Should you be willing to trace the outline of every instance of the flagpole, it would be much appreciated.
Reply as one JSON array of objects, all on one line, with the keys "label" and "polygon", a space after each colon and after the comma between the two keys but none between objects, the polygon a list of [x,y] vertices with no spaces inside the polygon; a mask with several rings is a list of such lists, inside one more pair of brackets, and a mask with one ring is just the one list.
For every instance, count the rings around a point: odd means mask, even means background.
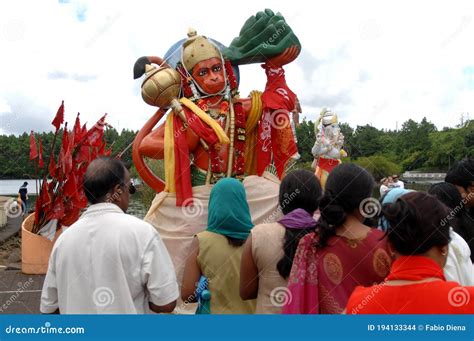
[{"label": "flagpole", "polygon": [[134,142],[133,140],[127,147],[118,154],[117,154],[116,158],[119,159],[121,159],[123,155],[127,150],[131,148]]}]

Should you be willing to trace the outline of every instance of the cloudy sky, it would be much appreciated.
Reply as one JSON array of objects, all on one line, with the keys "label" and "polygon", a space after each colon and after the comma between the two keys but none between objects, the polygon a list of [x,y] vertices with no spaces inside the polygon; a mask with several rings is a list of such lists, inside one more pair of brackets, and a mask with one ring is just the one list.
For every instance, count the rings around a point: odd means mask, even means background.
[{"label": "cloudy sky", "polygon": [[[132,71],[135,60],[144,55],[162,56],[173,43],[185,37],[188,27],[228,45],[249,16],[266,7],[281,12],[302,43],[302,52],[296,61],[287,67],[287,83],[300,98],[305,117],[313,120],[322,107],[330,107],[339,114],[341,120],[353,126],[371,124],[377,127],[394,129],[409,118],[420,120],[424,115],[439,127],[458,125],[462,113],[470,113],[474,119],[474,1],[453,1],[444,5],[418,1],[313,1],[310,6],[308,0],[276,1],[246,0],[227,2],[236,6],[231,10],[221,1],[85,1],[64,0],[60,1],[1,1],[0,7],[0,134],[52,130],[50,123],[61,100],[65,100],[67,120],[72,123],[77,112],[91,124],[103,113],[109,113],[109,122],[119,130],[124,128],[139,129],[155,110],[143,102],[140,95],[140,80],[133,80]],[[263,90],[265,83],[264,71],[257,65],[241,66],[241,94],[246,94],[253,89]]]}]

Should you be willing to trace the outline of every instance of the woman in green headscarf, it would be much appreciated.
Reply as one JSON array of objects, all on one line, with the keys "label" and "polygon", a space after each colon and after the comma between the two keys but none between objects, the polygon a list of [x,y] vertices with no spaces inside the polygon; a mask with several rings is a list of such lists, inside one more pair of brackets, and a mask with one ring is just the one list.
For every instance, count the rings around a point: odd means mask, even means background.
[{"label": "woman in green headscarf", "polygon": [[252,223],[244,187],[238,180],[231,178],[224,178],[217,182],[212,189],[210,196],[208,214],[208,229],[196,235],[191,246],[191,252],[187,259],[184,274],[181,291],[182,301],[189,302],[195,301],[194,292],[201,276],[207,277],[211,296],[210,303],[210,313],[215,314],[252,314],[255,310],[255,301],[243,301],[239,296],[240,267],[242,246],[247,238],[253,225]]}]

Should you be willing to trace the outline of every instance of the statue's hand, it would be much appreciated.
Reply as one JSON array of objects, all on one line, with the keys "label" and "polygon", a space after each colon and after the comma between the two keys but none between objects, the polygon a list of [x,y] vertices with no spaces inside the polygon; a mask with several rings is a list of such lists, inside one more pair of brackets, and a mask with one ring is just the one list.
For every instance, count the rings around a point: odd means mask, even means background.
[{"label": "statue's hand", "polygon": [[272,57],[267,60],[267,63],[272,67],[279,67],[290,63],[295,60],[298,56],[300,52],[300,48],[296,45],[294,45],[290,47],[285,49],[282,53],[276,56]]}]

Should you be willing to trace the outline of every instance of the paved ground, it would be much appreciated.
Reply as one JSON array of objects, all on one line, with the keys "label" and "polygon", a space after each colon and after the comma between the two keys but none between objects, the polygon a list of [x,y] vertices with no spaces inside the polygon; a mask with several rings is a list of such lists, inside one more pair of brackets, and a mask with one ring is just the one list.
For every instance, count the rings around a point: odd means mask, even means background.
[{"label": "paved ground", "polygon": [[41,291],[45,275],[27,275],[23,274],[18,270],[0,270],[0,314],[40,314],[39,307]]},{"label": "paved ground", "polygon": [[19,217],[10,218],[10,216],[7,220],[7,225],[1,228],[0,229],[0,244],[2,243],[19,232],[21,228],[21,224],[23,220],[22,216],[17,216]]},{"label": "paved ground", "polygon": [[41,291],[45,275],[26,275],[21,273],[21,253],[19,239],[19,233],[22,220],[22,217],[10,218],[9,216],[6,226],[0,228],[0,255],[2,259],[0,261],[0,314],[39,314],[39,304],[41,295]]}]

